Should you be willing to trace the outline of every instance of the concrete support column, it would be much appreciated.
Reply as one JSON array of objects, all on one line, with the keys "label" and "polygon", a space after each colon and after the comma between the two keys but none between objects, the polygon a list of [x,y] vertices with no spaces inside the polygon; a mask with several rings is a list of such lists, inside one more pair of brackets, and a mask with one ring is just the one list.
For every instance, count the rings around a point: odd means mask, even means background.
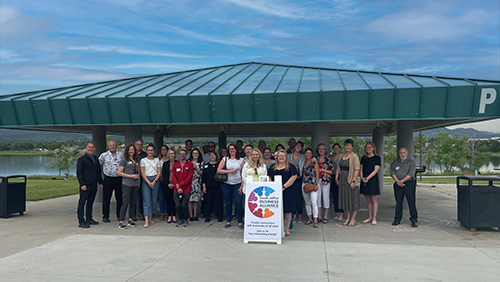
[{"label": "concrete support column", "polygon": [[107,150],[106,137],[106,127],[104,126],[93,126],[92,129],[92,139],[94,143],[96,148],[95,155],[98,156]]},{"label": "concrete support column", "polygon": [[413,121],[398,121],[397,124],[397,146],[398,150],[403,147],[407,148],[408,152],[408,157],[414,160],[413,155]]},{"label": "concrete support column", "polygon": [[142,126],[138,125],[128,125],[130,126],[125,126],[124,134],[125,136],[125,146],[126,146],[130,144],[134,144],[136,140],[141,139],[142,139]]},{"label": "concrete support column", "polygon": [[378,156],[380,156],[381,160],[381,164],[382,164],[378,174],[379,182],[380,192],[383,192],[384,184],[384,136],[383,129],[379,127],[375,127],[372,131],[372,139],[376,147],[376,152]]},{"label": "concrete support column", "polygon": [[154,132],[154,137],[155,155],[160,157],[161,147],[163,144],[163,131],[159,129]]},{"label": "concrete support column", "polygon": [[327,149],[327,153],[328,155],[330,149],[329,138],[329,122],[315,122],[311,123],[311,134],[312,148],[316,155],[316,149],[318,145],[322,143],[326,145]]},{"label": "concrete support column", "polygon": [[[220,148],[226,148],[227,146],[227,134],[223,131],[221,131],[218,136],[218,146],[220,151]],[[217,153],[219,153],[218,151]]]},{"label": "concrete support column", "polygon": [[[105,152],[107,150],[106,137],[106,127],[104,126],[93,126],[92,129],[92,139],[95,145],[96,149],[94,154],[98,157],[99,157],[101,153]],[[103,194],[102,190],[98,189],[95,200],[95,202],[100,203],[102,202],[103,198]]]}]

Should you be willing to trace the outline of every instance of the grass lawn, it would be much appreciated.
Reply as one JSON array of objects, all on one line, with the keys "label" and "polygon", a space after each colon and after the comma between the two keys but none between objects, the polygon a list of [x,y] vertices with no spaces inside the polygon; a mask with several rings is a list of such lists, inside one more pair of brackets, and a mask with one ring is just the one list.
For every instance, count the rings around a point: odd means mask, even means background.
[{"label": "grass lawn", "polygon": [[[27,181],[27,201],[34,201],[70,195],[79,193],[77,177],[71,175],[68,180],[63,180],[63,178],[58,176],[56,180],[51,179],[53,176],[30,176]],[[456,176],[423,176],[421,182],[419,175],[416,181],[424,183],[447,184],[456,184]],[[392,183],[393,181],[391,177],[385,175],[384,180],[385,183]],[[473,184],[487,184],[487,182],[482,182],[478,181]],[[500,183],[500,180],[495,182],[495,184]],[[465,185],[465,180],[461,182]]]},{"label": "grass lawn", "polygon": [[0,156],[44,156],[54,156],[54,151],[48,151],[42,152],[33,150],[29,151],[14,151],[8,150],[10,151],[0,151]]},{"label": "grass lawn", "polygon": [[75,194],[77,194],[79,191],[78,187],[79,185],[76,177],[71,177],[67,180],[63,180],[60,176],[57,180],[53,180],[49,177],[45,178],[45,177],[31,177],[27,179],[26,195],[27,201],[34,201],[53,198]]},{"label": "grass lawn", "polygon": [[[456,177],[458,176],[422,176],[422,180],[420,180],[420,176],[417,176],[417,182],[420,183],[424,183],[445,184],[456,184]],[[385,175],[384,179],[384,183],[390,183],[394,182],[392,178]],[[479,185],[488,184],[488,182],[486,181],[474,181],[474,185],[479,184]],[[499,184],[500,182],[500,178],[499,176],[499,181],[495,181],[494,184]],[[466,184],[466,181],[462,179],[461,184]]]}]

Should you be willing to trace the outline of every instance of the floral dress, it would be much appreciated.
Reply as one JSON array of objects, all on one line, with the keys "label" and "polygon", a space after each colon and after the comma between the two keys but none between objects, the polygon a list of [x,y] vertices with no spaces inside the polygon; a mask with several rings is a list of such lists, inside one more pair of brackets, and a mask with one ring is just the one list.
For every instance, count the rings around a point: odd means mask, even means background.
[{"label": "floral dress", "polygon": [[[334,167],[332,162],[330,158],[326,156],[324,158],[324,162],[318,162],[320,170],[321,169],[330,170],[334,170]],[[320,173],[321,183],[324,185],[329,185],[332,180],[332,175],[324,173]]]},{"label": "floral dress", "polygon": [[306,165],[304,162],[303,173],[303,183],[306,184],[315,184],[316,182],[316,178],[315,167],[316,161],[312,160],[313,161],[310,161],[309,165]]},{"label": "floral dress", "polygon": [[[195,167],[194,171],[192,183],[192,187],[191,194],[189,201],[194,202],[200,201],[203,200],[202,181],[202,176]],[[204,169],[203,162],[200,162],[195,164],[200,170],[202,173]]]}]

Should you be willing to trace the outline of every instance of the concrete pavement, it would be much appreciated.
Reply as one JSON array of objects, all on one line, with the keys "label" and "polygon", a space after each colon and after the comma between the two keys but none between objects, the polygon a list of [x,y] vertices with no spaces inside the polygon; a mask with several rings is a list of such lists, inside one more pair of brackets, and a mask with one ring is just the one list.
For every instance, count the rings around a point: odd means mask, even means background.
[{"label": "concrete pavement", "polygon": [[[417,206],[419,213],[419,228],[410,228],[408,211],[404,209],[404,218],[401,225],[395,227],[391,226],[395,204],[391,186],[386,185],[383,193],[379,198],[379,213],[377,225],[359,223],[367,217],[366,202],[363,196],[355,227],[345,227],[335,220],[316,228],[297,223],[291,231],[292,235],[285,238],[282,245],[257,243],[243,244],[243,231],[234,226],[228,229],[223,228],[224,222],[193,222],[189,228],[177,228],[172,224],[158,222],[146,229],[138,221],[138,227],[120,231],[114,218],[111,223],[101,223],[88,229],[77,229],[76,208],[78,195],[27,203],[26,215],[0,219],[0,280],[5,281],[268,281],[495,281],[500,279],[500,231],[492,229],[479,229],[473,233],[460,226],[456,219],[456,195],[454,185],[439,185],[419,184],[417,190]],[[94,218],[100,222],[101,204],[94,204]]]}]

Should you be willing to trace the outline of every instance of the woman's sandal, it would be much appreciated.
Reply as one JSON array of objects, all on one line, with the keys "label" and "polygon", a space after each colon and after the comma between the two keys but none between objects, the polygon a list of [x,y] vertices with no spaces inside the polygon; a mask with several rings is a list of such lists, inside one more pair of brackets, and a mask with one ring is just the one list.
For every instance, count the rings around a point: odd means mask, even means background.
[{"label": "woman's sandal", "polygon": [[352,227],[353,225],[354,227],[356,222],[355,221],[351,221],[351,222],[347,225]]},{"label": "woman's sandal", "polygon": [[168,218],[167,223],[170,223],[168,224],[172,223],[172,218]]},{"label": "woman's sandal", "polygon": [[313,228],[319,228],[319,227],[318,223],[314,223]]},{"label": "woman's sandal", "polygon": [[309,220],[304,223],[305,225],[309,225],[313,223],[311,220]]},{"label": "woman's sandal", "polygon": [[324,218],[326,219],[323,219],[323,224],[327,224],[329,222],[328,218]]},{"label": "woman's sandal", "polygon": [[349,222],[348,221],[344,221],[342,224],[342,226],[347,226]]}]

